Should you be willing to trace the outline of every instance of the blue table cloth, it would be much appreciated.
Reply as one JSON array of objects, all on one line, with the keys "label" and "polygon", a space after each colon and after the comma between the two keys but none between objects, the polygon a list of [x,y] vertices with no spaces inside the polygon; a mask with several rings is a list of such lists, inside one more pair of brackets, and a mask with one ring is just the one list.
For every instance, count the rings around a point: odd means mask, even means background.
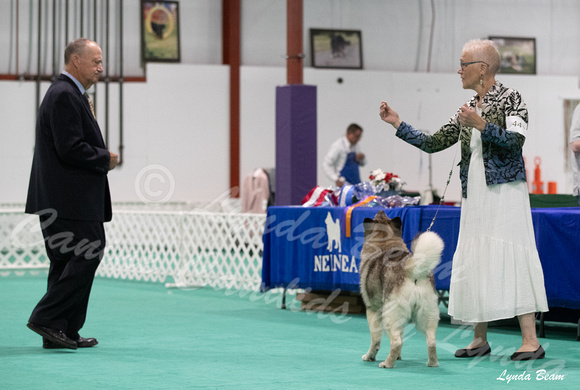
[{"label": "blue table cloth", "polygon": [[[359,291],[359,281],[360,251],[364,242],[362,221],[367,217],[372,218],[380,208],[360,207],[352,209],[350,237],[346,233],[346,208],[334,207],[322,207],[306,208],[298,206],[269,207],[263,238],[264,246],[262,274],[263,290],[279,287],[292,288],[308,288],[314,290],[332,290]],[[531,209],[537,245],[544,272],[546,290],[549,306],[580,309],[580,208],[551,208],[547,209]],[[444,239],[445,247],[441,262],[434,272],[437,290],[449,290],[453,254],[456,247],[459,230],[460,208],[449,206],[413,206],[384,210],[390,218],[401,217],[403,224],[403,239],[409,246],[414,237],[428,228],[436,214],[435,221],[431,230],[436,232]]]}]

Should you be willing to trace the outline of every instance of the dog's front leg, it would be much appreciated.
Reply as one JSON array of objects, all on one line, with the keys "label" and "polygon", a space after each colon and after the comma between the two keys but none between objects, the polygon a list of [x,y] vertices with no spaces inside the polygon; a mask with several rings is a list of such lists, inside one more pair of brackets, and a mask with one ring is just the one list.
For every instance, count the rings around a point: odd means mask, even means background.
[{"label": "dog's front leg", "polygon": [[383,330],[382,329],[380,317],[380,313],[374,312],[368,309],[366,311],[367,319],[371,336],[371,343],[368,351],[365,355],[361,356],[364,361],[376,361],[376,356],[380,348]]}]

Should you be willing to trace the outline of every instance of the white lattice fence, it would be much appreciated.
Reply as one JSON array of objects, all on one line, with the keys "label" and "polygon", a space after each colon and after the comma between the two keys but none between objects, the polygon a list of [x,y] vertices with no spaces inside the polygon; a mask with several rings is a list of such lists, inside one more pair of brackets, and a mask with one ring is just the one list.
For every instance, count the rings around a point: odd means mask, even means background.
[{"label": "white lattice fence", "polygon": [[184,238],[182,251],[184,255],[179,265],[175,281],[178,286],[185,285],[206,285],[238,289],[248,289],[255,290],[259,288],[261,281],[262,252],[263,248],[262,237],[266,215],[244,214],[189,213],[184,216],[182,230]]},{"label": "white lattice fence", "polygon": [[168,276],[172,276],[176,271],[179,253],[180,241],[182,237],[179,226],[182,215],[178,212],[154,212],[121,210],[114,213],[113,221],[105,224],[107,238],[106,253],[96,274],[111,278],[158,282],[165,282]]},{"label": "white lattice fence", "polygon": [[43,237],[39,227],[39,217],[23,214],[23,208],[0,208],[0,274],[6,274],[12,271],[48,268],[48,260],[45,253]]},{"label": "white lattice fence", "polygon": [[[102,277],[157,282],[170,282],[177,287],[208,286],[223,288],[258,290],[261,283],[262,253],[263,248],[262,237],[266,215],[262,214],[216,213],[204,211],[178,211],[116,210],[112,222],[105,224],[107,236],[107,252],[97,272]],[[0,210],[0,272],[5,271],[47,267],[48,262],[46,258],[41,234],[38,230],[38,217],[28,216],[17,210]]]}]

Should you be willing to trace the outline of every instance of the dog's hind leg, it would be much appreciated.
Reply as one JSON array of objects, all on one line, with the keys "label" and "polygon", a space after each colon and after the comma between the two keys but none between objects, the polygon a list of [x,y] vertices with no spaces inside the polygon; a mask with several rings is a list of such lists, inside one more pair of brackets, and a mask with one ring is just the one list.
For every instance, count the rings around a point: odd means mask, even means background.
[{"label": "dog's hind leg", "polygon": [[385,361],[380,363],[379,367],[384,368],[393,368],[395,364],[396,360],[400,359],[403,341],[402,340],[402,329],[399,328],[398,324],[391,324],[391,326],[387,326],[387,331],[390,342],[390,349],[388,357]]},{"label": "dog's hind leg", "polygon": [[[401,346],[401,350],[400,348],[399,353],[397,359],[398,360],[402,360],[402,344]],[[401,340],[404,340],[404,329],[405,328],[401,329],[400,336]]]},{"label": "dog's hind leg", "polygon": [[438,360],[436,350],[436,332],[439,320],[439,310],[437,300],[431,291],[429,296],[429,300],[425,299],[424,304],[418,312],[417,314],[416,329],[425,334],[428,352],[428,358],[427,367],[438,367]]},{"label": "dog's hind leg", "polygon": [[368,351],[365,355],[361,356],[364,361],[376,361],[376,356],[380,348],[383,330],[381,325],[380,312],[374,312],[368,309],[366,311],[367,319],[371,336],[371,343]]},{"label": "dog's hind leg", "polygon": [[425,333],[427,342],[428,354],[428,358],[427,367],[438,367],[438,360],[436,350],[436,336],[435,338],[437,323],[435,323],[435,326],[431,326],[427,329]]}]

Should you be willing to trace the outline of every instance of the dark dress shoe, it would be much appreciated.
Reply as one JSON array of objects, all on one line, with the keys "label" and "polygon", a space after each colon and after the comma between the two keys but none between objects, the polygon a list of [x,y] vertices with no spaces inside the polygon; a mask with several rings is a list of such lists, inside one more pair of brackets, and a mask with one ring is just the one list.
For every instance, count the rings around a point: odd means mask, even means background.
[{"label": "dark dress shoe", "polygon": [[62,347],[70,349],[77,349],[77,343],[66,336],[63,331],[54,329],[52,329],[35,324],[28,322],[27,327],[49,341]]},{"label": "dark dress shoe", "polygon": [[[98,341],[94,338],[88,338],[78,337],[80,338],[76,341],[78,349],[79,348],[87,348],[92,347],[98,344]],[[64,347],[60,345],[52,342],[46,338],[43,338],[43,348],[48,349],[59,349]]]},{"label": "dark dress shoe", "polygon": [[485,344],[479,347],[470,349],[460,349],[455,352],[455,357],[460,358],[470,358],[483,356],[490,355],[491,351],[491,349],[488,343]]},{"label": "dark dress shoe", "polygon": [[530,352],[516,352],[511,355],[511,360],[514,361],[525,361],[530,360],[543,359],[545,356],[545,352],[542,346],[540,346],[536,351]]},{"label": "dark dress shoe", "polygon": [[88,338],[78,337],[80,338],[76,341],[79,348],[87,348],[92,347],[98,344],[98,342],[96,338]]}]

